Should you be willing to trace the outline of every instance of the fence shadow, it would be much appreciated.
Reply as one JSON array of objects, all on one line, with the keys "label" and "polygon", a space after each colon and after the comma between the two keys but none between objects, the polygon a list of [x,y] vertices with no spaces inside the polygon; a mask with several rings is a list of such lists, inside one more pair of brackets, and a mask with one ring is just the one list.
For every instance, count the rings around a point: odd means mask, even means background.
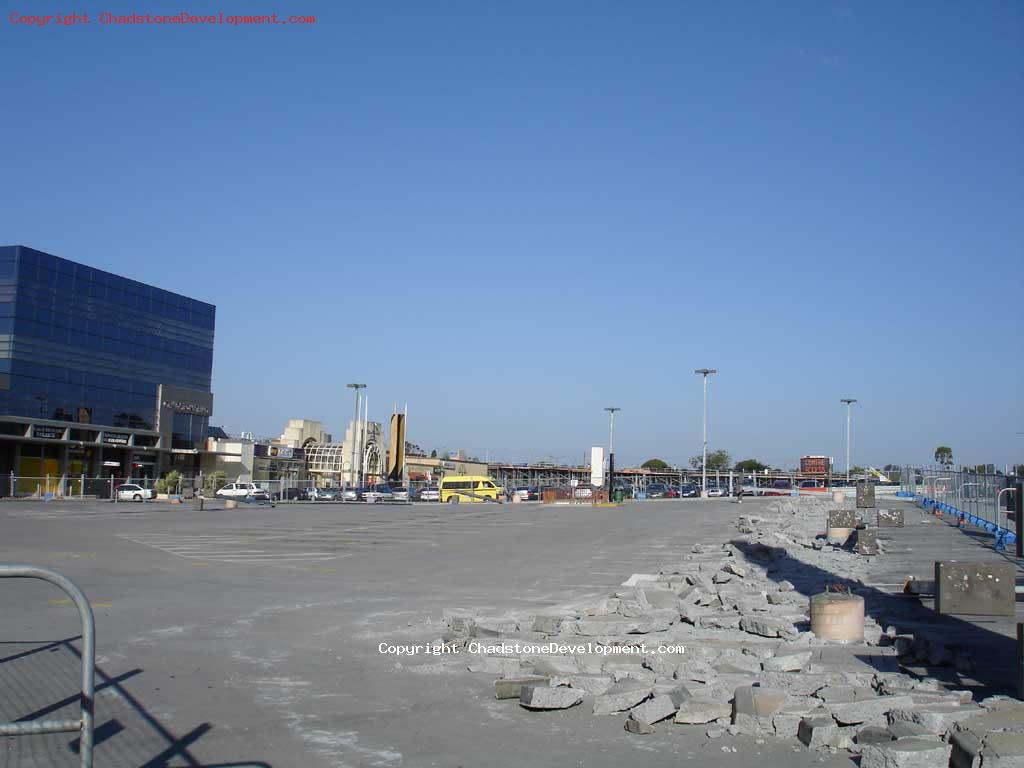
[{"label": "fence shadow", "polygon": [[[142,702],[124,686],[125,682],[145,673],[142,669],[134,669],[114,675],[108,673],[97,664],[95,668],[96,679],[95,692],[110,690],[158,737],[161,743],[155,755],[137,763],[138,768],[164,768],[172,762],[185,768],[275,768],[270,763],[260,760],[233,762],[202,762],[190,751],[197,742],[212,731],[214,727],[210,722],[201,723],[182,735],[176,734],[161,722]],[[29,658],[37,654],[63,650],[70,652],[76,660],[81,661],[81,651],[75,644],[81,636],[74,636],[42,644],[37,648],[19,652],[0,658],[0,665]],[[131,728],[116,718],[109,718],[94,728],[94,747],[104,746],[105,751],[117,754],[119,748],[115,737],[127,733]],[[50,703],[18,718],[17,722],[26,722],[40,718],[79,701],[81,695],[77,692],[73,695]],[[69,750],[77,756],[81,741],[77,737],[68,743]],[[119,764],[130,764],[130,758],[125,762],[126,755],[122,755]],[[18,738],[36,738],[31,736]]]}]

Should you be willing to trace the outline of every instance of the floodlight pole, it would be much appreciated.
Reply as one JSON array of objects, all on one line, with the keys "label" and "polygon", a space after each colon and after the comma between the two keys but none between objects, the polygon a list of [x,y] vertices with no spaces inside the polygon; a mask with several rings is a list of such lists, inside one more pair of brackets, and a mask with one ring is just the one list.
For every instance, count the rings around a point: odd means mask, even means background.
[{"label": "floodlight pole", "polygon": [[353,482],[355,488],[357,445],[357,427],[359,419],[360,407],[360,389],[366,388],[367,384],[350,383],[345,386],[354,390],[355,398],[355,415],[352,424],[352,443],[350,473],[349,475]]},{"label": "floodlight pole", "polygon": [[611,502],[614,492],[613,482],[614,468],[614,456],[613,441],[615,413],[622,409],[619,407],[605,407],[604,410],[610,413],[609,449],[608,470],[608,501]]},{"label": "floodlight pole", "polygon": [[703,376],[703,430],[702,453],[702,483],[701,496],[707,498],[707,470],[706,466],[707,444],[707,404],[708,382],[708,375],[717,373],[716,369],[701,368],[695,370],[695,373]]},{"label": "floodlight pole", "polygon": [[851,461],[851,405],[857,402],[857,399],[848,398],[844,398],[839,401],[846,404],[847,408],[846,443],[846,482],[850,483]]}]

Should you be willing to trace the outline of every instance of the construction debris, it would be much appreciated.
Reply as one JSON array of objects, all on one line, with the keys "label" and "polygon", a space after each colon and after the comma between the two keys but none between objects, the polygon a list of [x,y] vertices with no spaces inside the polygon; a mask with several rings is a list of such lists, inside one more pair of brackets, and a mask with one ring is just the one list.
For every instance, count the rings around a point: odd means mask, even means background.
[{"label": "construction debris", "polygon": [[[943,637],[881,625],[872,617],[868,573],[875,556],[885,556],[884,544],[853,510],[836,510],[826,499],[784,498],[737,518],[738,536],[726,544],[698,544],[681,560],[664,564],[657,573],[634,573],[613,593],[529,614],[488,617],[463,609],[446,611],[444,643],[469,654],[468,669],[493,674],[496,699],[518,699],[523,708],[536,711],[566,709],[587,701],[594,716],[625,714],[624,729],[631,734],[649,734],[662,721],[671,729],[697,726],[708,739],[743,734],[798,740],[811,750],[859,752],[862,768],[931,768],[952,765],[956,767],[1024,766],[1024,703],[998,696],[976,703],[969,691],[946,689],[929,671],[939,667],[961,675],[975,668],[970,653]],[[852,549],[825,545],[826,530],[843,527],[856,532]],[[879,525],[902,525],[902,510],[880,511]],[[908,581],[907,595],[931,591],[931,584]]]}]

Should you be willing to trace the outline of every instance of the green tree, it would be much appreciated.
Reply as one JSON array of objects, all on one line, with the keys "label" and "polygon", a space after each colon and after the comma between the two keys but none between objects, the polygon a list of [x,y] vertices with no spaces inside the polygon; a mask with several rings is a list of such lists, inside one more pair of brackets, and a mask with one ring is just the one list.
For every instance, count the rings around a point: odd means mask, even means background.
[{"label": "green tree", "polygon": [[215,492],[226,483],[226,472],[219,469],[204,476],[203,489],[207,491]]},{"label": "green tree", "polygon": [[759,472],[768,469],[769,466],[755,459],[746,459],[736,463],[734,468],[740,472]]},{"label": "green tree", "polygon": [[173,494],[178,492],[178,484],[182,477],[180,472],[176,470],[172,470],[162,478],[156,481],[155,486],[157,493]]},{"label": "green tree", "polygon": [[[730,454],[722,449],[707,452],[707,469],[711,471],[728,469],[732,462]],[[695,469],[701,469],[702,456],[695,456],[690,459],[690,466]]]},{"label": "green tree", "polygon": [[430,458],[437,458],[438,454],[438,453],[436,449],[432,449],[431,453],[430,454]]},{"label": "green tree", "polygon": [[653,458],[644,462],[641,466],[641,468],[651,470],[664,470],[670,468],[670,465],[664,461],[658,458]]},{"label": "green tree", "polygon": [[934,455],[934,459],[939,465],[945,469],[951,468],[953,465],[953,452],[951,448],[947,446],[940,446],[935,449]]}]

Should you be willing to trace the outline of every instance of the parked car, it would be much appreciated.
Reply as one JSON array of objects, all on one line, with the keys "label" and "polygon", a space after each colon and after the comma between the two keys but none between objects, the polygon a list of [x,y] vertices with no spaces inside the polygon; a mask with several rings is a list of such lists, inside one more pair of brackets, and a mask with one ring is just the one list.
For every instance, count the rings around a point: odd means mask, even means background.
[{"label": "parked car", "polygon": [[352,502],[360,500],[365,489],[348,488],[350,489],[345,489],[341,495],[342,500],[347,502],[352,501]]},{"label": "parked car", "polygon": [[308,495],[309,499],[313,501],[334,501],[338,499],[338,493],[335,489],[325,488],[310,488]]},{"label": "parked car", "polygon": [[157,496],[154,489],[147,489],[137,484],[122,484],[115,487],[118,501],[142,501],[146,499],[153,499]]},{"label": "parked car", "polygon": [[421,489],[419,493],[419,500],[425,502],[440,502],[440,492],[437,486],[429,486]]},{"label": "parked car", "polygon": [[724,497],[728,495],[728,490],[727,486],[721,486],[709,484],[707,490],[707,497]]},{"label": "parked car", "polygon": [[680,497],[685,498],[695,498],[700,496],[700,488],[695,484],[691,483],[687,483],[680,486],[679,493]]},{"label": "parked car", "polygon": [[307,489],[297,488],[288,488],[281,492],[276,492],[272,494],[272,499],[276,501],[290,501],[309,500],[309,495]]},{"label": "parked car", "polygon": [[215,496],[220,498],[235,499],[239,499],[250,498],[262,500],[270,500],[270,493],[266,490],[250,482],[235,482],[226,485],[216,491]]},{"label": "parked car", "polygon": [[653,483],[647,486],[646,496],[651,499],[664,498],[668,490],[668,486],[663,483]]},{"label": "parked car", "polygon": [[528,492],[527,501],[541,501],[542,493],[539,487],[528,488]]},{"label": "parked car", "polygon": [[529,500],[530,493],[530,489],[526,487],[520,487],[512,490],[511,495],[517,496],[521,501],[525,501]]},{"label": "parked car", "polygon": [[391,487],[392,497],[394,501],[399,501],[406,502],[410,501],[410,492],[408,488],[404,487]]},{"label": "parked car", "polygon": [[679,490],[673,486],[668,486],[668,487],[665,493],[664,498],[679,498],[680,494]]},{"label": "parked car", "polygon": [[383,484],[378,484],[363,490],[362,497],[364,501],[390,501],[394,500],[394,494],[390,486]]}]

